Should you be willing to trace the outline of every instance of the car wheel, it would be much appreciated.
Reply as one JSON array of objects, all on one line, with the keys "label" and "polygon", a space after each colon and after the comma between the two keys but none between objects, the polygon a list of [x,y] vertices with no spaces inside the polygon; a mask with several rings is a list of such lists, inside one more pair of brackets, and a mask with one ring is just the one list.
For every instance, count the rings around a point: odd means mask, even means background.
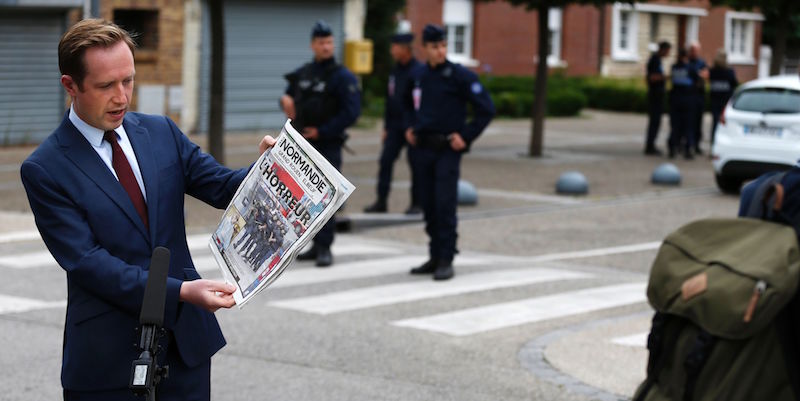
[{"label": "car wheel", "polygon": [[728,177],[717,174],[715,175],[717,187],[724,193],[729,194],[739,194],[743,181],[742,179],[732,177]]}]

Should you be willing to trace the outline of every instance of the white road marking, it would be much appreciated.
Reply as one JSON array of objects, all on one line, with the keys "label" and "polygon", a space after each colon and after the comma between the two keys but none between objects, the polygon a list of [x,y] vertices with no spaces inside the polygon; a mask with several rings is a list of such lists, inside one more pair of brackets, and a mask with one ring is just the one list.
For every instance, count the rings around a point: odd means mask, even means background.
[{"label": "white road marking", "polygon": [[646,348],[649,332],[643,332],[632,335],[614,338],[610,340],[611,343],[624,346],[640,348]]},{"label": "white road marking", "polygon": [[457,336],[464,336],[508,327],[537,322],[616,307],[634,304],[646,301],[646,283],[631,283],[625,284],[593,288],[497,304],[422,317],[401,320],[392,322],[393,325],[437,332]]},{"label": "white road marking", "polygon": [[561,205],[572,205],[585,203],[584,201],[566,196],[559,196],[528,192],[511,191],[492,189],[478,189],[478,195],[483,196],[536,202],[549,203]]},{"label": "white road marking", "polygon": [[596,249],[581,251],[558,253],[548,254],[532,257],[528,259],[531,262],[542,262],[594,257],[605,256],[626,253],[630,253],[654,250],[658,249],[663,242],[659,241],[657,242],[651,242],[635,244],[630,245]]},{"label": "white road marking", "polygon": [[28,231],[21,231],[11,232],[0,234],[0,243],[5,243],[21,241],[35,240],[41,238],[39,232],[34,230]]},{"label": "white road marking", "polygon": [[417,281],[363,288],[274,302],[269,305],[283,308],[324,315],[341,312],[386,305],[409,302],[481,291],[513,287],[537,283],[588,278],[593,276],[591,274],[544,268],[507,270],[459,275],[447,282],[435,282],[426,277],[424,281]]},{"label": "white road marking", "polygon": [[60,301],[53,301],[51,302],[19,297],[0,294],[0,314],[17,313],[26,312],[34,310],[53,308],[64,307],[66,306],[66,300]]}]

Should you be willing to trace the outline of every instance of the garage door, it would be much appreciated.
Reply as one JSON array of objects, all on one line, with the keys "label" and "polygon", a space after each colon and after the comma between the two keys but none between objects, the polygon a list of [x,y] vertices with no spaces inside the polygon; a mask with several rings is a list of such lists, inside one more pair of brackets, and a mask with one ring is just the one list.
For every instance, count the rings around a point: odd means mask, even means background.
[{"label": "garage door", "polygon": [[[278,100],[285,89],[286,83],[283,75],[311,60],[312,54],[309,48],[311,28],[315,21],[323,19],[333,27],[337,45],[337,59],[341,60],[343,31],[343,7],[341,1],[257,1],[236,0],[224,2],[225,12],[225,119],[225,129],[232,131],[248,131],[279,128],[286,120],[278,105]],[[203,132],[207,132],[209,105],[210,46],[209,18],[207,4],[203,13],[201,73],[198,128]]]},{"label": "garage door", "polygon": [[59,83],[60,75],[58,68],[57,46],[64,29],[64,19],[63,15],[11,13],[6,10],[0,16],[0,82],[0,145],[40,142],[56,128],[62,119],[65,107],[64,95]]}]

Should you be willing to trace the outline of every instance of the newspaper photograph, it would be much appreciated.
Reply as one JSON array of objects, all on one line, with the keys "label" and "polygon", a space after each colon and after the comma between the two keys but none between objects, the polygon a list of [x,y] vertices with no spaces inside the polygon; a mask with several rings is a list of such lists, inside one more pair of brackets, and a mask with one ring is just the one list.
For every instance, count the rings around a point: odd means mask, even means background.
[{"label": "newspaper photograph", "polygon": [[226,281],[237,287],[233,297],[240,308],[255,295],[275,281],[329,219],[333,218],[334,214],[356,188],[342,175],[295,130],[287,120],[273,147],[264,152],[248,173],[225,211],[218,227],[212,234],[209,245]]}]

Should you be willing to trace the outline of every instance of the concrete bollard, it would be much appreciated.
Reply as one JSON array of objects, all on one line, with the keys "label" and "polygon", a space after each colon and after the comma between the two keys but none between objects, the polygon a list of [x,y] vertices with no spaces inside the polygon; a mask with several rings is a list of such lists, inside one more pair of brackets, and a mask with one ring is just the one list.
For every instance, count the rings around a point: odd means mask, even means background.
[{"label": "concrete bollard", "polygon": [[569,172],[562,173],[556,184],[556,192],[560,194],[577,195],[584,195],[588,193],[589,187],[588,181],[583,174],[577,171],[567,171]]},{"label": "concrete bollard", "polygon": [[651,178],[651,183],[659,185],[680,185],[681,181],[681,176],[680,171],[677,166],[671,163],[664,163],[654,168]]},{"label": "concrete bollard", "polygon": [[468,181],[464,180],[459,180],[458,183],[457,193],[458,205],[476,205],[478,202],[478,196],[477,191],[474,185]]}]

